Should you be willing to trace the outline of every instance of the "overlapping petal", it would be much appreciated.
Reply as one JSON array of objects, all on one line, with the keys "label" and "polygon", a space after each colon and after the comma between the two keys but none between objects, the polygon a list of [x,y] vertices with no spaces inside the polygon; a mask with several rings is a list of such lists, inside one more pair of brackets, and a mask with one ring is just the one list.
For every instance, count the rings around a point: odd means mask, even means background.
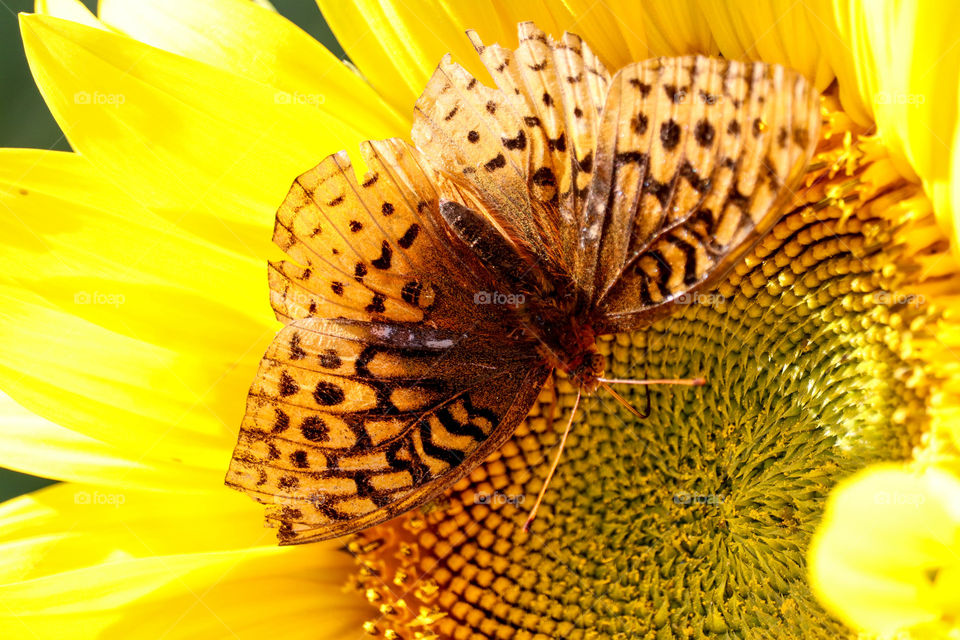
[{"label": "overlapping petal", "polygon": [[[2,310],[0,314],[0,380],[5,390],[30,409],[106,447],[97,455],[122,454],[123,465],[157,465],[195,479],[199,473],[217,485],[234,436],[231,426],[242,414],[242,398],[262,352],[276,328],[268,303],[263,259],[216,244],[172,224],[106,180],[84,156],[72,153],[6,150],[0,154],[0,257]],[[16,447],[35,449],[17,467],[34,473],[79,479],[65,468],[43,470],[41,451],[53,457],[57,447],[38,432],[18,441]],[[107,468],[101,482],[121,482],[124,475]],[[60,439],[65,446],[76,442]]]},{"label": "overlapping petal", "polygon": [[274,320],[267,301],[263,258],[228,246],[237,241],[202,238],[170,222],[108,180],[85,156],[73,153],[5,149],[0,152],[0,271],[28,290],[79,317],[130,337],[143,339],[204,358],[218,359],[231,358]]},{"label": "overlapping petal", "polygon": [[224,490],[192,495],[135,491],[89,485],[63,484],[3,504],[0,512],[0,637],[26,637],[119,638],[142,637],[187,638],[233,637],[344,638],[357,631],[367,612],[361,600],[340,591],[353,559],[330,544],[277,549],[271,530],[261,528],[248,500]]},{"label": "overlapping petal", "polygon": [[823,602],[853,627],[875,633],[895,633],[912,627],[935,628],[941,622],[952,623],[960,611],[960,480],[952,474],[933,468],[920,474],[889,467],[877,467],[860,474],[834,490],[824,516],[824,523],[811,545],[810,558],[812,582]]},{"label": "overlapping petal", "polygon": [[48,15],[64,19],[95,28],[108,29],[85,5],[78,0],[35,0],[35,13],[43,15]]},{"label": "overlapping petal", "polygon": [[[29,409],[69,429],[121,449],[126,459],[137,462],[152,458],[207,471],[206,486],[215,486],[222,481],[222,467],[226,464],[233,438],[228,420],[240,420],[243,392],[249,381],[249,370],[240,378],[221,362],[219,372],[194,358],[154,344],[115,333],[63,311],[17,287],[0,284],[0,333],[3,337],[3,347],[0,351],[0,377],[4,390]],[[41,440],[33,440],[37,448],[47,447],[50,456],[58,453]],[[251,351],[254,361],[261,352]]]},{"label": "overlapping petal", "polygon": [[103,22],[142,42],[200,61],[276,88],[288,94],[279,98],[315,106],[328,113],[348,116],[352,122],[362,123],[364,134],[371,138],[384,138],[404,134],[410,127],[411,111],[396,112],[359,76],[314,39],[281,15],[246,0],[103,0],[99,6],[99,16]]},{"label": "overlapping petal", "polygon": [[126,36],[51,17],[34,15],[21,17],[25,50],[38,86],[73,148],[87,157],[107,180],[163,217],[232,248],[261,256],[267,254],[274,211],[294,177],[337,149],[352,148],[369,134],[361,120],[333,116],[313,105],[291,100],[289,92],[150,46]]},{"label": "overlapping petal", "polygon": [[134,460],[130,450],[95,439],[45,419],[25,409],[4,393],[0,392],[0,432],[4,441],[0,451],[0,466],[18,471],[58,479],[134,489],[155,490],[161,486],[173,491],[182,492],[204,491],[211,478],[210,473],[206,470],[159,458],[151,453]]},{"label": "overlapping petal", "polygon": [[890,1],[871,5],[871,11],[864,11],[861,4],[852,0],[835,0],[835,10],[842,40],[850,44],[849,57],[854,72],[841,75],[840,89],[847,105],[855,102],[854,90],[870,114],[902,173],[919,177],[934,204],[938,219],[945,228],[953,232],[960,201],[953,198],[950,177],[958,171],[954,139],[957,134],[960,64],[960,49],[954,25],[960,17],[960,6],[954,3],[914,1]]},{"label": "overlapping petal", "polygon": [[317,0],[320,8],[344,49],[379,93],[402,113],[408,113],[442,57],[447,54],[480,79],[490,80],[464,33],[468,30],[475,30],[484,42],[513,47],[517,44],[517,23],[530,20],[548,32],[558,36],[565,31],[575,32],[585,38],[605,63],[615,69],[632,61],[656,55],[672,55],[695,52],[715,54],[717,50],[703,13],[694,0],[657,0],[641,3],[617,0],[612,2],[541,0],[520,3],[501,0],[479,3],[462,0],[438,0],[415,4],[367,1],[347,3],[330,0]]}]

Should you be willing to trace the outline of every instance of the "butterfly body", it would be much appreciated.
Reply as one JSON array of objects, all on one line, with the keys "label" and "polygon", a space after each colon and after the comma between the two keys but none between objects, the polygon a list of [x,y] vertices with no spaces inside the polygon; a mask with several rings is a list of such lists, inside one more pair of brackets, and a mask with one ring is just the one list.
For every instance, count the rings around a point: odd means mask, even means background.
[{"label": "butterfly body", "polygon": [[574,316],[555,313],[555,309],[533,309],[523,324],[530,327],[537,343],[536,350],[541,357],[544,365],[563,372],[586,393],[593,393],[599,386],[599,379],[604,375],[605,361],[596,346],[597,333],[582,319]]},{"label": "butterfly body", "polygon": [[387,520],[440,494],[500,446],[526,416],[551,372],[562,371],[586,394],[597,390],[605,366],[596,344],[599,335],[640,329],[669,314],[684,294],[713,286],[778,219],[815,148],[819,123],[819,97],[800,75],[777,66],[689,56],[638,61],[611,76],[585,43],[569,33],[556,42],[530,24],[522,24],[516,51],[474,42],[497,87],[491,89],[447,59],[440,64],[416,106],[412,146],[400,140],[369,142],[360,147],[368,172],[358,178],[345,152],[330,156],[297,179],[278,213],[274,239],[291,260],[270,264],[271,302],[284,326],[264,357],[252,388],[226,482],[268,505],[268,520],[279,527],[282,544],[333,538]]}]

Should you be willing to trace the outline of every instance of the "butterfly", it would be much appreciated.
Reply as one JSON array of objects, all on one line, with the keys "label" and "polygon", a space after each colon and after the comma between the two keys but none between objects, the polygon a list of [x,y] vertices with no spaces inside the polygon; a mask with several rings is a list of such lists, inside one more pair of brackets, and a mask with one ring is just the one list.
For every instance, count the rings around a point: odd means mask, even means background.
[{"label": "butterfly", "polygon": [[820,96],[800,74],[777,65],[692,56],[650,59],[626,66],[612,75],[579,36],[567,33],[555,41],[530,23],[523,23],[517,50],[483,45],[475,33],[468,34],[497,87],[488,86],[445,57],[416,103],[411,145],[397,138],[361,144],[364,176],[358,177],[345,151],[330,156],[296,179],[276,216],[274,239],[290,259],[268,265],[272,307],[284,326],[266,352],[252,385],[226,483],[267,505],[267,520],[278,528],[281,545],[338,537],[383,522],[434,498],[498,449],[526,416],[552,372],[563,371],[585,394],[595,391],[603,379],[604,360],[595,346],[599,335],[640,329],[669,314],[686,293],[713,286],[781,216],[813,153],[820,123]]}]

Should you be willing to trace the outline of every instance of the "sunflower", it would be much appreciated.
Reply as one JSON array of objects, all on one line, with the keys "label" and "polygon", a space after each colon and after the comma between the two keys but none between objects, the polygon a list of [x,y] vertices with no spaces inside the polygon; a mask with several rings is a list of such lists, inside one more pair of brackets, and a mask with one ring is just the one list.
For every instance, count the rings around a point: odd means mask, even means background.
[{"label": "sunflower", "polygon": [[[0,465],[64,482],[0,505],[0,635],[6,637],[381,637],[392,638],[705,637],[952,637],[960,631],[960,498],[957,294],[960,288],[954,225],[960,56],[952,31],[960,12],[954,3],[859,2],[612,2],[475,3],[319,2],[324,16],[356,66],[345,64],[266,5],[238,0],[102,0],[96,17],[75,0],[38,0],[36,13],[21,18],[24,45],[36,82],[75,152],[4,149],[0,155],[0,296],[2,417]],[[413,103],[445,53],[485,78],[464,30],[475,29],[483,41],[516,46],[516,24],[528,19],[552,35],[576,31],[611,70],[650,56],[694,53],[783,64],[803,72],[822,93],[823,138],[797,195],[804,204],[787,214],[718,287],[645,332],[607,337],[600,346],[614,376],[672,377],[706,373],[708,388],[650,394],[650,419],[642,424],[600,395],[587,400],[530,536],[521,532],[526,498],[539,492],[559,431],[549,417],[573,404],[574,388],[560,376],[510,441],[434,504],[340,542],[280,548],[255,504],[222,487],[249,383],[277,327],[269,303],[264,261],[280,257],[269,241],[275,212],[294,177],[337,149],[353,150],[361,140],[408,135]]]}]

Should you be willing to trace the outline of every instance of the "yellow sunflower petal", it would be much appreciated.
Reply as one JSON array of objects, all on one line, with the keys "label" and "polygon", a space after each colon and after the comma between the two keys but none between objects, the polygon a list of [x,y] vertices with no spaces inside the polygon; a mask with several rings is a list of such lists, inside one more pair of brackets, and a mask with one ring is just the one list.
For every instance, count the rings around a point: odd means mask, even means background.
[{"label": "yellow sunflower petal", "polygon": [[815,590],[828,607],[852,626],[876,633],[890,633],[918,625],[930,625],[946,615],[953,616],[960,612],[960,593],[953,588],[960,565],[960,478],[934,468],[918,474],[880,465],[861,473],[834,490],[810,551],[810,569]]},{"label": "yellow sunflower petal", "polygon": [[69,484],[54,487],[0,505],[0,637],[128,638],[133,637],[195,638],[224,637],[342,638],[357,631],[369,610],[358,597],[341,593],[352,559],[329,544],[285,549],[274,546],[272,532],[257,525],[250,502],[227,491],[182,496]]},{"label": "yellow sunflower petal", "polygon": [[39,14],[52,16],[68,20],[96,28],[107,29],[107,27],[102,23],[79,0],[36,0],[35,5],[35,12]]},{"label": "yellow sunflower petal", "polygon": [[410,127],[410,113],[399,114],[387,105],[371,87],[319,43],[281,15],[244,0],[150,0],[146,1],[102,0],[99,6],[100,18],[106,23],[145,43],[201,61],[287,92],[290,100],[314,105],[328,113],[363,124],[365,134],[372,138],[385,138],[405,133]]},{"label": "yellow sunflower petal", "polygon": [[286,101],[284,92],[196,61],[154,48],[126,37],[47,16],[21,15],[24,45],[35,79],[49,107],[74,148],[88,157],[112,183],[135,199],[209,237],[233,234],[247,244],[250,253],[264,255],[268,248],[274,212],[295,175],[316,164],[323,156],[342,148],[353,148],[358,141],[367,137],[362,122],[338,120],[312,106]]},{"label": "yellow sunflower petal", "polygon": [[65,427],[122,449],[131,460],[139,461],[150,457],[206,471],[208,487],[220,483],[243,409],[235,399],[243,396],[258,358],[273,332],[269,330],[245,353],[237,353],[236,360],[250,359],[242,369],[231,363],[211,363],[140,340],[115,333],[58,308],[19,287],[0,284],[0,387],[25,407]]},{"label": "yellow sunflower petal", "polygon": [[346,52],[378,93],[402,114],[412,114],[412,108],[433,71],[444,55],[450,53],[453,59],[467,68],[479,79],[489,78],[464,32],[471,25],[465,26],[440,2],[410,4],[361,0],[354,2],[343,2],[339,0],[317,0],[323,15]]},{"label": "yellow sunflower petal", "polygon": [[634,2],[630,0],[596,3],[589,0],[569,0],[563,4],[570,10],[569,22],[562,27],[582,35],[613,70],[634,61],[660,55],[668,56],[695,53],[715,55],[718,50],[705,15],[696,0],[655,0],[651,2]]},{"label": "yellow sunflower petal", "polygon": [[939,222],[950,231],[956,228],[955,217],[960,211],[960,199],[955,195],[950,176],[959,172],[954,142],[957,131],[960,66],[960,47],[956,47],[956,34],[953,26],[960,18],[960,6],[955,3],[881,1],[866,12],[856,0],[835,0],[836,12],[846,41],[852,43],[849,58],[853,60],[853,71],[840,75],[842,95],[846,109],[859,98],[871,115],[901,174],[918,176],[933,201]]},{"label": "yellow sunflower petal", "polygon": [[263,545],[275,546],[274,532],[258,522],[256,504],[222,486],[182,495],[169,491],[149,491],[82,483],[61,483],[0,504],[0,546],[19,546],[24,550],[18,554],[0,553],[0,583],[34,579],[95,565],[114,559],[128,559],[196,552],[203,553],[253,548]]},{"label": "yellow sunflower petal", "polygon": [[835,43],[823,43],[819,37],[820,23],[832,20],[828,1],[797,2],[793,0],[752,0],[744,1],[729,0],[722,2],[703,2],[699,4],[706,22],[710,25],[721,53],[731,59],[760,60],[784,65],[799,70],[812,80],[819,90],[825,89],[833,79],[834,74],[824,51]]},{"label": "yellow sunflower petal", "polygon": [[[0,270],[5,276],[0,295],[5,300],[0,315],[0,385],[26,407],[59,424],[122,452],[126,463],[105,470],[101,481],[122,482],[130,464],[154,466],[219,484],[243,407],[235,399],[244,395],[259,358],[276,328],[267,300],[263,258],[215,246],[163,220],[111,184],[105,184],[90,163],[79,154],[6,149],[0,157],[0,241]],[[82,479],[88,471],[68,471],[71,463],[61,462],[62,473],[44,472],[39,464],[42,451],[53,455],[58,447],[38,433],[21,435],[17,448],[32,448],[38,468],[17,467],[43,475]]]},{"label": "yellow sunflower petal", "polygon": [[483,41],[511,47],[516,45],[516,24],[531,20],[548,33],[558,37],[565,31],[574,32],[588,40],[601,59],[615,69],[632,61],[653,55],[667,55],[699,51],[705,53],[717,52],[707,24],[693,1],[640,3],[632,2],[597,3],[584,0],[524,2],[520,3],[502,1],[479,3],[462,0],[436,0],[409,5],[402,2],[364,0],[356,3],[317,0],[323,13],[342,46],[373,86],[404,114],[408,113],[439,61],[448,53],[480,79],[488,82],[488,77],[464,34],[469,29],[477,31]]},{"label": "yellow sunflower petal", "polygon": [[0,149],[0,235],[0,272],[64,310],[116,332],[214,361],[231,360],[275,322],[267,300],[263,257],[251,253],[229,233],[215,245],[171,224],[107,181],[85,157],[75,153]]},{"label": "yellow sunflower petal", "polygon": [[203,470],[148,455],[139,460],[132,459],[129,451],[83,435],[29,412],[4,393],[0,393],[0,466],[26,473],[62,480],[115,485],[130,489],[154,489],[159,486],[175,491],[198,491],[211,479],[211,475]]}]

